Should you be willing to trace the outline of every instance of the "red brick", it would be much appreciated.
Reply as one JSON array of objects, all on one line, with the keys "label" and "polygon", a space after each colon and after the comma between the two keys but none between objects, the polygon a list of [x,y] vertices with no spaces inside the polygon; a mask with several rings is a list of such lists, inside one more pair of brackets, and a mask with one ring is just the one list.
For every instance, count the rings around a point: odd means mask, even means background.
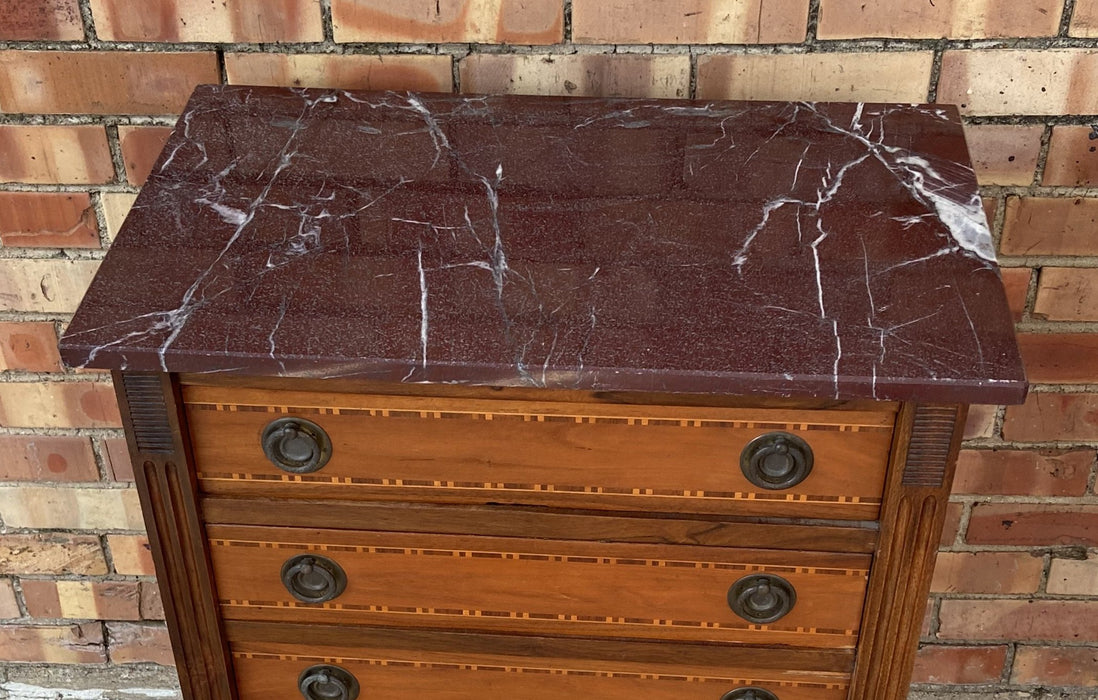
[{"label": "red brick", "polygon": [[101,262],[97,260],[77,260],[62,258],[38,259],[0,258],[0,310],[58,313],[73,313]]},{"label": "red brick", "polygon": [[964,433],[964,439],[977,439],[994,437],[995,425],[997,413],[999,407],[994,405],[983,405],[977,404],[969,407]]},{"label": "red brick", "polygon": [[16,182],[36,184],[60,183],[65,184],[97,184],[111,181],[114,177],[114,169],[107,143],[104,127],[96,125],[36,126],[0,125],[0,182]]},{"label": "red brick", "polygon": [[10,662],[85,663],[102,663],[107,661],[101,623],[95,622],[68,626],[30,626],[0,625],[0,658]]},{"label": "red brick", "polygon": [[133,467],[126,440],[122,438],[106,438],[101,443],[103,448],[102,453],[105,458],[107,470],[113,480],[123,482],[129,482],[134,481]]},{"label": "red brick", "polygon": [[389,0],[333,0],[331,4],[335,38],[339,42],[467,42],[504,44],[553,44],[563,40],[563,3],[559,0],[500,0],[493,2],[478,0],[451,0],[441,3],[431,0],[404,0],[397,4]]},{"label": "red brick", "polygon": [[207,0],[90,0],[98,37],[107,41],[168,42],[270,43],[322,41],[323,37],[320,9],[317,0],[226,0],[212,3]]},{"label": "red brick", "polygon": [[131,488],[74,488],[63,486],[32,484],[22,484],[15,486],[0,486],[0,513],[8,527],[39,529],[130,530],[142,530],[143,524],[137,492]]},{"label": "red brick", "polygon": [[169,126],[120,126],[118,132],[128,181],[137,186],[143,186],[172,130]]},{"label": "red brick", "polygon": [[1023,405],[1007,407],[1003,435],[1006,440],[1029,442],[1098,440],[1098,394],[1070,394],[1046,392],[1031,392]]},{"label": "red brick", "polygon": [[162,600],[157,584],[152,582],[142,582],[140,585],[140,612],[142,619],[149,620],[163,620],[165,616]]},{"label": "red brick", "polygon": [[939,546],[945,548],[952,546],[956,539],[960,528],[964,507],[962,503],[947,503],[945,520]]},{"label": "red brick", "polygon": [[140,620],[140,583],[131,581],[107,581],[101,582],[75,581],[33,580],[23,579],[22,584],[23,594],[28,614],[34,618],[49,619],[123,620]]},{"label": "red brick", "polygon": [[1033,593],[1038,590],[1044,566],[1043,559],[1024,552],[941,552],[937,556],[931,590],[936,592],[953,593],[1010,594]]},{"label": "red brick", "polygon": [[53,40],[71,41],[84,39],[83,25],[77,0],[0,0],[0,41],[20,41]]},{"label": "red brick", "polygon": [[822,39],[885,38],[937,38],[970,39],[1015,37],[1052,36],[1057,33],[1063,6],[1059,0],[1030,0],[1024,3],[1013,0],[993,0],[981,2],[967,2],[963,0],[938,0],[932,3],[921,0],[891,0],[887,2],[866,2],[862,0],[821,0],[818,37]]},{"label": "red brick", "polygon": [[1053,128],[1042,184],[1052,186],[1098,186],[1098,129],[1094,126],[1057,126]]},{"label": "red brick", "polygon": [[1012,683],[1030,685],[1088,687],[1098,687],[1098,647],[1045,647],[1021,645],[1016,652],[1011,679]]},{"label": "red brick", "polygon": [[15,594],[12,579],[0,579],[0,620],[8,620],[21,617],[21,615]]},{"label": "red brick", "polygon": [[98,481],[99,475],[89,440],[83,437],[2,435],[0,439],[0,481],[52,481],[87,482]]},{"label": "red brick", "polygon": [[108,550],[110,551],[115,573],[124,575],[154,575],[155,571],[149,543],[147,537],[143,535],[108,535],[106,538]]},{"label": "red brick", "polygon": [[1008,197],[1000,252],[1004,255],[1066,255],[1085,256],[1098,255],[1098,238],[1094,234],[1098,221],[1098,198],[1081,198]]},{"label": "red brick", "polygon": [[572,0],[573,41],[579,43],[630,44],[733,44],[800,43],[806,39],[809,0],[753,0],[731,3],[708,0],[680,0],[676,2],[652,2],[648,0]]},{"label": "red brick", "polygon": [[1095,452],[1091,450],[961,450],[952,492],[988,495],[1085,496],[1089,476],[1095,462]]},{"label": "red brick", "polygon": [[1069,32],[1070,36],[1098,38],[1098,0],[1077,0],[1072,16]]},{"label": "red brick", "polygon": [[116,664],[137,663],[154,663],[167,666],[175,664],[167,631],[164,626],[152,624],[134,624],[121,622],[117,623],[106,623],[111,662]]},{"label": "red brick", "polygon": [[941,602],[939,636],[943,639],[977,639],[1013,641],[1037,640],[1081,642],[1098,641],[1098,601],[1084,602],[1019,600],[956,600],[948,599]]},{"label": "red brick", "polygon": [[1030,284],[1032,277],[1032,270],[1028,268],[1001,268],[1000,271],[1008,304],[1015,321],[1020,321],[1024,314]]},{"label": "red brick", "polygon": [[1033,383],[1052,383],[1075,384],[1098,383],[1098,334],[1019,334],[1018,340],[1029,381]]},{"label": "red brick", "polygon": [[1098,71],[1098,52],[1087,49],[1043,49],[1025,50],[982,49],[978,50],[947,50],[943,55],[937,98],[939,102],[957,104],[965,115],[1043,115],[1090,114],[1098,112],[1098,82],[1092,78]]},{"label": "red brick", "polygon": [[973,509],[965,539],[969,544],[980,545],[1048,546],[1059,545],[1080,545],[1093,547],[1098,546],[1098,506],[1086,505],[1073,505],[1067,506],[1032,504],[976,504]]},{"label": "red brick", "polygon": [[960,684],[977,684],[994,683],[1001,679],[1006,662],[1007,646],[960,646],[928,645],[920,648],[917,652],[912,682],[917,683]]},{"label": "red brick", "polygon": [[1033,315],[1039,318],[1056,321],[1085,321],[1098,320],[1098,269],[1045,267],[1040,273]]},{"label": "red brick", "polygon": [[1075,559],[1056,557],[1051,560],[1046,590],[1051,595],[1062,595],[1089,596],[1098,591],[1098,553],[1094,553],[1085,559]]},{"label": "red brick", "polygon": [[981,185],[1029,185],[1033,180],[1039,155],[1044,126],[996,125],[966,125],[964,130],[977,179]]},{"label": "red brick", "polygon": [[53,324],[46,322],[0,322],[0,370],[17,370],[47,372],[61,371],[62,367],[57,349],[57,337]]},{"label": "red brick", "polygon": [[690,66],[689,56],[677,56],[642,54],[515,55],[474,54],[462,60],[460,66],[462,91],[473,93],[507,93],[585,96],[621,96],[667,98],[685,97],[689,94]]},{"label": "red brick", "polygon": [[11,427],[121,427],[121,420],[114,392],[110,385],[97,382],[26,382],[22,383],[0,383],[0,425]]},{"label": "red brick", "polygon": [[451,92],[453,83],[451,57],[444,55],[281,54],[258,53],[226,53],[225,68],[229,83],[235,84],[320,87],[340,89],[405,90],[440,92]]},{"label": "red brick", "polygon": [[87,193],[4,192],[0,192],[0,241],[5,246],[91,248],[96,248],[100,246],[96,216]]},{"label": "red brick", "polygon": [[33,535],[5,534],[0,540],[0,574],[44,574],[48,575],[67,574],[96,575],[108,573],[98,536],[76,536],[60,533],[46,533]]},{"label": "red brick", "polygon": [[44,51],[12,50],[0,52],[0,101],[6,111],[36,113],[145,114],[176,114],[180,112],[196,84],[221,82],[215,53],[209,52],[134,52]]}]

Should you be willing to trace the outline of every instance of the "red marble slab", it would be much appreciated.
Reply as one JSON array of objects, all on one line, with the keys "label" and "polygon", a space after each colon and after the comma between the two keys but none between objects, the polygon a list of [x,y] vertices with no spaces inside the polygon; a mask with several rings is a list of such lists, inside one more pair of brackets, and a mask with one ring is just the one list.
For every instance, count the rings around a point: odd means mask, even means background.
[{"label": "red marble slab", "polygon": [[1027,387],[994,254],[956,109],[946,106],[720,102],[463,96],[215,86],[198,87],[60,344],[63,358],[72,366],[124,369],[590,389],[1002,403],[1021,402]]}]

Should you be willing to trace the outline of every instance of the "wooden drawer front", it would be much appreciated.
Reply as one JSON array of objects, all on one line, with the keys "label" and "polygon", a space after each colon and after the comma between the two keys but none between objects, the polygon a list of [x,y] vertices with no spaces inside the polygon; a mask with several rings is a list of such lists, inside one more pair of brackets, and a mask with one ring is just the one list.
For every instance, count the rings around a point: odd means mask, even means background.
[{"label": "wooden drawer front", "polygon": [[[674,545],[644,545],[277,528],[210,525],[208,531],[218,593],[225,619],[424,626],[561,635],[649,638],[847,648],[856,642],[869,562],[868,555],[791,552]],[[752,624],[733,613],[726,598],[733,583],[754,573],[782,577],[796,589],[796,602],[789,614],[769,624]],[[287,559],[304,553],[319,554],[336,562],[347,575],[343,593],[329,603],[298,603],[281,582],[281,570]]]},{"label": "wooden drawer front", "polygon": [[[458,503],[520,503],[564,507],[875,520],[878,515],[894,414],[887,411],[802,411],[486,401],[221,389],[188,386],[184,394],[201,489],[208,493],[284,497],[411,500]],[[741,451],[751,439],[772,432],[788,432],[804,440],[812,448],[813,468],[805,480],[789,489],[772,490],[754,485],[740,469]],[[317,423],[331,436],[331,460],[318,471],[304,474],[287,473],[274,466],[263,453],[260,434],[272,420],[293,415]]]},{"label": "wooden drawer front", "polygon": [[[533,656],[524,637],[509,641],[516,651],[508,652],[505,646],[496,652],[419,650],[403,648],[362,648],[330,640],[319,645],[314,639],[298,644],[248,641],[232,642],[231,647],[240,700],[301,697],[297,692],[299,677],[317,665],[335,666],[351,674],[360,687],[361,699],[410,700],[437,698],[452,700],[475,700],[513,698],[532,700],[559,700],[572,697],[587,697],[599,700],[634,700],[648,697],[657,700],[719,700],[727,692],[746,687],[763,688],[783,700],[841,700],[847,697],[849,677],[846,673],[801,671],[780,668],[781,658],[792,656],[780,650],[759,650],[752,654],[752,660],[766,659],[765,668],[738,661],[735,654],[728,654],[727,663],[702,665],[672,645],[665,645],[667,659],[650,658],[640,661],[626,652],[613,659],[582,657],[589,644],[574,642],[570,655]],[[282,639],[294,639],[297,630],[283,630]],[[265,637],[276,636],[281,625],[273,625]],[[335,639],[345,636],[337,629],[328,634]]]}]

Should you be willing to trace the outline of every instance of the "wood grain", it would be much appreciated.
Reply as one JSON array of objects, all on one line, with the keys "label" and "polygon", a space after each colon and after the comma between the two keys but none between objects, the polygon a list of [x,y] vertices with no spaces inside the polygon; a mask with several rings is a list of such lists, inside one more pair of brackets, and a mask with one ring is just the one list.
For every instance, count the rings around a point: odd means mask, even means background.
[{"label": "wood grain", "polygon": [[[865,555],[792,552],[669,545],[644,545],[277,528],[210,526],[211,550],[225,618],[397,625],[522,633],[645,638],[849,648],[855,644],[869,560]],[[743,576],[764,572],[787,579],[798,591],[797,604],[787,616],[766,626],[747,623],[729,609],[726,598],[729,587]],[[284,588],[278,575],[285,560],[307,551],[332,558],[347,572],[348,586],[340,597],[324,605],[297,603]]]},{"label": "wood grain", "polygon": [[[241,398],[203,387],[190,387],[185,393],[202,490],[211,494],[317,498],[370,499],[460,503],[514,503],[566,507],[870,520],[877,517],[891,435],[890,413],[645,406],[334,395],[251,391]],[[739,469],[740,452],[750,439],[774,431],[791,432],[810,443],[815,457],[813,471],[803,483],[780,491],[754,486]],[[286,416],[298,416],[322,425],[333,441],[333,459],[319,472],[304,475],[284,473],[264,458],[259,436],[270,421]]]}]

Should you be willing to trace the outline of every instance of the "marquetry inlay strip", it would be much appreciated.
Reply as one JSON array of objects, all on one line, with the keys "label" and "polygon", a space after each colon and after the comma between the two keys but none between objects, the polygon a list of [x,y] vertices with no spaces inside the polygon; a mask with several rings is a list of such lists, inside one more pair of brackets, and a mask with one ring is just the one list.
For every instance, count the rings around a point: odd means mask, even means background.
[{"label": "marquetry inlay strip", "polygon": [[250,652],[233,652],[233,658],[249,660],[264,660],[310,664],[333,664],[342,665],[353,664],[402,669],[489,672],[522,674],[555,675],[642,680],[700,683],[716,682],[734,686],[764,683],[773,687],[825,689],[841,690],[847,687],[847,683],[838,681],[826,683],[725,676],[714,676],[691,674],[646,673],[539,666],[521,666],[484,663],[452,663],[338,656],[311,656]]}]

